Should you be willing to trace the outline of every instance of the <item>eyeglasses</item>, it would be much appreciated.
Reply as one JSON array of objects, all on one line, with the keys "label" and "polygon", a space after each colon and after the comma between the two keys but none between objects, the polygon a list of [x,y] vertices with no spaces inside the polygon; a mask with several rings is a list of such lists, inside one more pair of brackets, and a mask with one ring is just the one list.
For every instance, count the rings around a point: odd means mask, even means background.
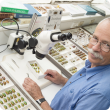
[{"label": "eyeglasses", "polygon": [[110,44],[109,44],[106,42],[100,42],[98,41],[97,37],[91,37],[90,42],[92,45],[95,45],[99,42],[100,44],[101,51],[102,50],[105,52],[109,52],[110,48]]}]

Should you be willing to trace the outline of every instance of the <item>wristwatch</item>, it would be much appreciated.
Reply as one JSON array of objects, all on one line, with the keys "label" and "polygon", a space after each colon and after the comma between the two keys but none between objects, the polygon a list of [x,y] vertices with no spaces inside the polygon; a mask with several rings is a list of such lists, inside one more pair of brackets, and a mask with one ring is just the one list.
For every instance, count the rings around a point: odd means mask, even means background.
[{"label": "wristwatch", "polygon": [[45,98],[43,98],[36,100],[36,101],[40,106],[42,102],[46,101]]}]

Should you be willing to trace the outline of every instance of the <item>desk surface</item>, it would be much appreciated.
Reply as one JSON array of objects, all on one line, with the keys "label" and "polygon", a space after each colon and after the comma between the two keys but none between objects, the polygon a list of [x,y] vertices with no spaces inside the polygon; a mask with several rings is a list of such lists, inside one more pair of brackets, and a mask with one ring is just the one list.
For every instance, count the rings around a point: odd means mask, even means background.
[{"label": "desk surface", "polygon": [[[57,85],[52,83],[52,84],[42,89],[42,92],[48,103],[50,104],[52,100],[55,95],[62,87],[61,85]],[[2,60],[5,55],[8,55],[16,52],[8,49],[4,51],[5,52],[0,53],[0,61],[2,61]],[[6,48],[6,45],[2,46],[0,46],[0,52]]]}]

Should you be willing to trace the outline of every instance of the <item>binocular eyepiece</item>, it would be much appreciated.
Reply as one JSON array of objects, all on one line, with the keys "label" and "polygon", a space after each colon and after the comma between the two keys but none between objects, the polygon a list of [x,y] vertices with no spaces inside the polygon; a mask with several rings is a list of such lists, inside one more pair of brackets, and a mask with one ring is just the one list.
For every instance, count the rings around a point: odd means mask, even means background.
[{"label": "binocular eyepiece", "polygon": [[71,39],[72,38],[72,34],[70,33],[66,33],[58,35],[58,40],[65,41],[63,40]]}]

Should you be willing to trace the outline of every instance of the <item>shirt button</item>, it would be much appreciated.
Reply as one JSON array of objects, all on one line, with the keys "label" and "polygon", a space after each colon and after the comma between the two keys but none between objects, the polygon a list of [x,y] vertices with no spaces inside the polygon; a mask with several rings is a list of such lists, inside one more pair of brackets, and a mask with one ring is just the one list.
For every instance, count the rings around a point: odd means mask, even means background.
[{"label": "shirt button", "polygon": [[71,90],[70,93],[73,93]]},{"label": "shirt button", "polygon": [[73,88],[71,91],[70,89],[70,93],[73,93],[74,92]]},{"label": "shirt button", "polygon": [[70,83],[71,83],[71,82],[70,81]]},{"label": "shirt button", "polygon": [[79,75],[82,76],[82,74]]}]

